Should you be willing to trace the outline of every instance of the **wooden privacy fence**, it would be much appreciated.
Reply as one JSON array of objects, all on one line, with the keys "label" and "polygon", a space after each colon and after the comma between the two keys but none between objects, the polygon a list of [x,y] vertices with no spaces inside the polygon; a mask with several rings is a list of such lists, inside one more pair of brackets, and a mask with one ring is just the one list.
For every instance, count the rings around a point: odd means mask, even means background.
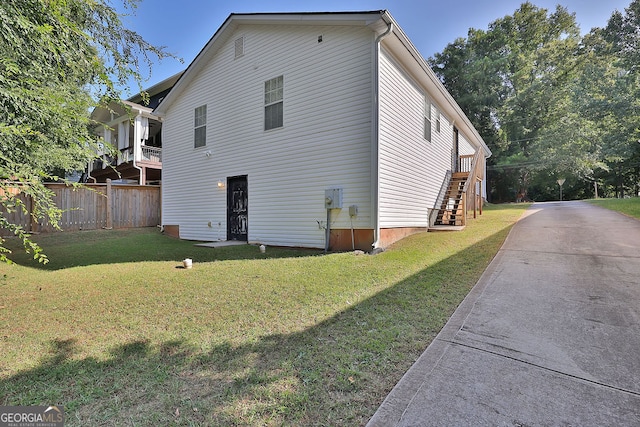
[{"label": "wooden privacy fence", "polygon": [[[80,188],[76,188],[56,183],[46,185],[55,195],[53,199],[57,206],[63,211],[61,219],[58,224],[63,231],[74,231],[107,228],[128,228],[154,226],[160,224],[160,186],[123,185],[113,184],[109,181],[105,184],[87,184]],[[42,219],[38,219],[37,223],[32,220],[31,216],[19,210],[9,213],[3,210],[2,214],[9,222],[20,225],[28,232],[49,232],[56,231],[53,225]],[[31,211],[33,204],[29,197],[19,194],[29,211]],[[8,230],[0,229],[0,235],[7,235],[11,234]]]}]

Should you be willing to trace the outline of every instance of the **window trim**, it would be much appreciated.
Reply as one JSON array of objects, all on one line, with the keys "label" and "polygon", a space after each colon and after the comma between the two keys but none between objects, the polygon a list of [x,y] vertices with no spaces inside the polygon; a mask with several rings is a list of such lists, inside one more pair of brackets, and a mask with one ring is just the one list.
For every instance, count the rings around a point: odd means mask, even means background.
[{"label": "window trim", "polygon": [[[206,132],[207,120],[207,104],[194,108],[194,149],[206,147],[207,143],[207,136]],[[202,141],[200,145],[198,144],[199,140],[199,135],[198,131],[204,128],[204,136]],[[199,110],[201,110],[204,109],[204,113],[200,112],[200,115],[198,115]],[[198,119],[204,120],[199,123]]]},{"label": "window trim", "polygon": [[432,103],[429,97],[425,95],[423,117],[424,117],[423,124],[423,138],[427,141],[432,143],[432,122],[431,117]]},{"label": "window trim", "polygon": [[[268,131],[283,128],[284,126],[284,76],[281,75],[274,78],[264,81],[264,90],[263,94],[264,98],[264,131]],[[271,108],[280,105],[279,118],[278,123],[273,126],[273,121],[268,113],[274,108]],[[276,87],[272,89],[269,85],[275,81]],[[275,100],[271,99],[275,92]],[[277,96],[279,91],[279,97]]]}]

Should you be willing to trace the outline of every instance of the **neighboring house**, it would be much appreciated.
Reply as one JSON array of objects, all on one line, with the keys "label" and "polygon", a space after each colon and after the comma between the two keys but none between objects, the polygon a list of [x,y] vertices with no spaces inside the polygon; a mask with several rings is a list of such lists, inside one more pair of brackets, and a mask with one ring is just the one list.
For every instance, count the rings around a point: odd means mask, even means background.
[{"label": "neighboring house", "polygon": [[86,173],[83,177],[84,182],[104,182],[108,179],[116,180],[143,185],[150,183],[157,183],[161,182],[162,160],[161,121],[152,111],[170,90],[182,74],[180,73],[146,90],[148,101],[144,102],[140,94],[119,103],[112,102],[107,108],[96,108],[91,115],[92,120],[102,124],[94,127],[94,133],[116,148],[116,156],[106,150],[98,154],[100,158],[90,164]]},{"label": "neighboring house", "polygon": [[[278,246],[368,250],[385,247],[410,233],[427,230],[433,223],[463,224],[464,204],[475,213],[484,188],[485,159],[491,154],[484,141],[387,10],[368,12],[250,14],[231,14],[190,65],[154,112],[163,119],[162,223],[166,232],[187,240],[239,240]],[[448,187],[459,186],[460,192],[444,195]],[[460,184],[450,177],[464,176]]]}]

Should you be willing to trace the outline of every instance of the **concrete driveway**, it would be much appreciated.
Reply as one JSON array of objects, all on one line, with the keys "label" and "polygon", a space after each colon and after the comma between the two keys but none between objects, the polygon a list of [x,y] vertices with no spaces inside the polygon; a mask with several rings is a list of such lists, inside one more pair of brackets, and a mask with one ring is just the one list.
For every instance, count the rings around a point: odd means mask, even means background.
[{"label": "concrete driveway", "polygon": [[640,426],[640,221],[582,202],[535,203],[512,230],[507,240],[480,280],[438,336],[392,391],[370,421],[373,426]]}]

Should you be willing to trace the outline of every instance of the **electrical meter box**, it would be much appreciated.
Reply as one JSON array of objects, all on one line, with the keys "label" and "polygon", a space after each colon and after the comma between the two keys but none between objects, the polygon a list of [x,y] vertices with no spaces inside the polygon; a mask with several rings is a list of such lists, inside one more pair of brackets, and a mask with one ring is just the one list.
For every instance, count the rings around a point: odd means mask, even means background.
[{"label": "electrical meter box", "polygon": [[343,193],[342,188],[333,188],[325,190],[325,209],[338,209],[342,208],[342,195]]}]

